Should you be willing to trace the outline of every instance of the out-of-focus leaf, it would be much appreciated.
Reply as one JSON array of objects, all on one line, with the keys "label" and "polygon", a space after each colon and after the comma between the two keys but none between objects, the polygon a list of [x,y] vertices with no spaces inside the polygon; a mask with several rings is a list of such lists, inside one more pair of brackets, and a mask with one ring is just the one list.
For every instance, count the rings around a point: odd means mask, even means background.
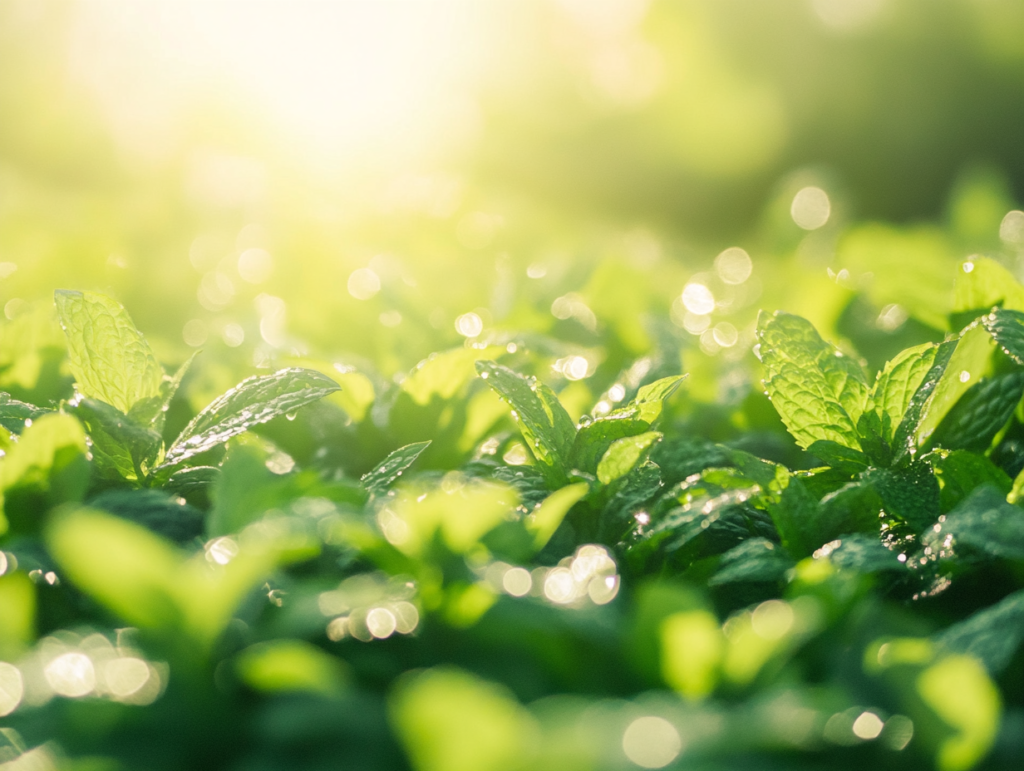
[{"label": "out-of-focus leaf", "polygon": [[1004,495],[998,488],[986,485],[977,489],[939,522],[926,531],[921,540],[922,545],[931,549],[932,553],[942,556],[956,554],[961,560],[998,557],[1024,561],[1024,518],[1020,508],[1006,502]]},{"label": "out-of-focus leaf", "polygon": [[1024,312],[1002,308],[997,308],[982,318],[982,323],[1002,350],[1019,364],[1024,365]]},{"label": "out-of-focus leaf", "polygon": [[478,361],[476,367],[480,374],[497,393],[511,405],[514,418],[532,452],[548,471],[551,480],[564,481],[570,451],[576,436],[576,427],[554,393],[543,384],[525,378],[507,368],[489,361]]},{"label": "out-of-focus leaf", "polygon": [[178,465],[193,456],[206,451],[255,426],[292,412],[337,390],[339,386],[331,379],[313,370],[294,368],[281,370],[271,375],[249,377],[212,402],[191,420],[166,453],[165,459],[159,468],[168,468]]},{"label": "out-of-focus leaf", "polygon": [[764,538],[751,538],[722,555],[719,568],[709,580],[709,586],[717,586],[729,583],[744,582],[759,582],[778,581],[794,564],[793,560],[784,552],[780,546]]},{"label": "out-of-focus leaf", "polygon": [[94,399],[84,398],[73,409],[75,414],[85,425],[90,437],[95,462],[100,473],[109,478],[142,481],[153,466],[158,462],[163,440],[158,433],[138,424],[111,405]]},{"label": "out-of-focus leaf", "polygon": [[130,490],[112,489],[88,500],[88,505],[93,508],[100,509],[141,525],[153,532],[180,545],[185,545],[202,535],[204,528],[204,516],[200,511],[186,504],[183,499],[171,497],[161,491],[153,489]]},{"label": "out-of-focus leaf", "polygon": [[801,446],[806,448],[818,440],[828,440],[855,449],[860,449],[856,424],[866,405],[869,390],[865,374],[860,364],[824,341],[808,320],[782,312],[771,315],[761,313],[758,322],[759,355],[765,368],[765,383],[769,396],[787,428]]},{"label": "out-of-focus leaf", "polygon": [[1024,640],[1024,590],[1019,590],[992,606],[984,609],[953,625],[934,637],[935,644],[948,651],[972,656],[982,662],[990,673],[997,674],[1006,668]]},{"label": "out-of-focus leaf", "polygon": [[698,609],[671,614],[663,620],[660,630],[662,675],[666,683],[689,700],[697,701],[709,695],[718,683],[719,667],[725,651],[725,641],[717,618],[709,611]]},{"label": "out-of-focus leaf", "polygon": [[[0,661],[14,661],[34,639],[36,614],[36,594],[34,586],[26,574],[22,572],[14,572],[0,576]],[[4,696],[0,693],[0,703]]]},{"label": "out-of-focus leaf", "polygon": [[1006,424],[1024,393],[1024,372],[1017,371],[978,381],[966,391],[946,415],[931,438],[931,444],[951,449],[963,449],[981,452],[987,449],[995,436]]},{"label": "out-of-focus leaf", "polygon": [[164,373],[152,350],[123,307],[110,297],[99,293],[59,290],[54,295],[60,322],[67,338],[70,364],[81,394],[104,401],[126,414],[139,400],[159,396]]},{"label": "out-of-focus leaf", "polygon": [[961,264],[954,283],[954,313],[972,311],[987,311],[998,305],[1011,310],[1024,311],[1024,290],[1013,274],[993,259],[985,257],[973,257]]},{"label": "out-of-focus leaf", "polygon": [[904,571],[906,566],[897,559],[897,554],[883,545],[875,534],[853,534],[843,536],[838,542],[831,544],[826,556],[836,567],[868,574],[885,571]]},{"label": "out-of-focus leaf", "polygon": [[186,497],[197,492],[204,491],[216,483],[221,474],[221,470],[215,467],[207,466],[195,466],[177,471],[170,476],[165,486],[170,492]]},{"label": "out-of-focus leaf", "polygon": [[135,422],[153,429],[158,433],[162,431],[167,411],[171,401],[179,389],[184,378],[199,352],[197,350],[183,362],[171,377],[164,376],[158,395],[139,400],[129,411],[128,416]]},{"label": "out-of-focus leaf", "polygon": [[26,426],[26,421],[33,421],[53,411],[13,399],[9,394],[0,392],[0,426],[15,434],[20,434]]},{"label": "out-of-focus leaf", "polygon": [[389,700],[391,719],[416,771],[512,771],[526,766],[539,730],[533,719],[504,688],[455,669],[435,669],[408,677],[397,685]]},{"label": "out-of-focus leaf", "polygon": [[554,534],[569,510],[577,502],[588,492],[588,486],[584,483],[577,483],[560,489],[549,495],[526,519],[526,529],[533,535],[535,549],[542,549]]},{"label": "out-of-focus leaf", "polygon": [[349,678],[344,662],[310,643],[300,640],[272,640],[251,646],[240,653],[234,661],[235,669],[241,679],[253,689],[266,693],[305,692],[333,696],[345,690]]},{"label": "out-of-focus leaf", "polygon": [[1002,709],[999,692],[979,662],[970,656],[954,655],[942,659],[929,667],[918,676],[916,683],[918,693],[926,704],[948,725],[954,729],[955,734],[943,740],[939,747],[936,760],[939,771],[967,771],[988,753],[997,735]]},{"label": "out-of-focus leaf", "polygon": [[387,492],[388,488],[403,474],[430,445],[430,440],[406,445],[392,452],[379,464],[373,469],[360,479],[369,493],[380,496]]},{"label": "out-of-focus leaf", "polygon": [[648,456],[654,443],[660,440],[663,435],[659,432],[648,432],[635,436],[626,437],[613,442],[603,456],[597,468],[597,477],[603,484],[607,485],[627,474]]},{"label": "out-of-focus leaf", "polygon": [[449,483],[437,489],[427,491],[414,487],[400,490],[395,498],[377,516],[386,538],[401,551],[414,556],[422,554],[436,532],[440,531],[449,548],[458,553],[468,551],[485,534],[500,523],[518,505],[518,497],[513,489],[505,485],[477,480]]},{"label": "out-of-focus leaf", "polygon": [[435,397],[445,400],[452,398],[481,371],[476,362],[490,360],[505,352],[503,347],[489,346],[483,349],[473,348],[460,348],[433,354],[418,365],[402,383],[401,387],[417,404],[426,405]]}]

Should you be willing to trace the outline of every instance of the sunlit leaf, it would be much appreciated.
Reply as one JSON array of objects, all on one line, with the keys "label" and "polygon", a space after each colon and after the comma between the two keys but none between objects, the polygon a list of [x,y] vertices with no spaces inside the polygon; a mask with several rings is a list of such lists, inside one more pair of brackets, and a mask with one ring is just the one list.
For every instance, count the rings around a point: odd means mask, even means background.
[{"label": "sunlit leaf", "polygon": [[341,660],[302,640],[276,640],[251,646],[240,653],[235,660],[235,669],[242,681],[255,690],[267,693],[306,692],[332,696],[344,691],[348,679],[347,668]]},{"label": "sunlit leaf", "polygon": [[455,669],[435,669],[408,678],[398,686],[388,702],[392,719],[416,771],[510,771],[523,767],[538,729],[532,718],[504,688]]},{"label": "sunlit leaf", "polygon": [[560,489],[549,495],[528,517],[526,525],[528,531],[533,535],[535,548],[540,549],[550,540],[568,512],[588,491],[588,486],[584,483],[577,483]]},{"label": "sunlit leaf", "polygon": [[173,467],[193,456],[206,451],[255,426],[292,412],[337,390],[339,386],[331,379],[313,370],[294,368],[279,371],[271,375],[248,378],[212,402],[192,419],[168,450],[161,468]]},{"label": "sunlit leaf", "polygon": [[659,432],[648,432],[635,436],[624,437],[612,443],[604,454],[597,468],[597,477],[604,484],[609,484],[627,474],[648,456],[654,443],[660,441],[663,435]]},{"label": "sunlit leaf", "polygon": [[543,466],[550,470],[551,479],[563,480],[570,451],[576,435],[576,427],[554,393],[544,385],[534,380],[528,380],[507,368],[489,361],[478,361],[476,367],[480,374],[497,393],[509,403],[513,410],[513,416],[532,452]]},{"label": "sunlit leaf", "polygon": [[892,446],[895,439],[896,430],[901,424],[913,398],[935,365],[941,347],[931,343],[906,349],[887,363],[879,374],[872,393],[872,401],[875,413],[878,415],[882,438]]},{"label": "sunlit leaf", "polygon": [[781,313],[770,315],[762,313],[758,322],[759,354],[765,368],[765,383],[769,396],[790,432],[801,446],[807,447],[819,440],[827,440],[860,450],[856,424],[866,405],[869,390],[865,373],[858,362],[846,356],[833,346],[822,340],[810,322],[797,316]]},{"label": "sunlit leaf", "polygon": [[403,474],[430,445],[430,441],[409,444],[392,452],[372,470],[360,478],[369,493],[375,495],[382,495]]},{"label": "sunlit leaf", "polygon": [[991,258],[974,256],[960,265],[954,285],[953,312],[979,311],[986,312],[997,305],[1016,311],[1024,311],[1024,290],[1011,272]]},{"label": "sunlit leaf", "polygon": [[84,398],[73,409],[75,414],[83,423],[88,431],[97,468],[101,474],[109,478],[142,481],[157,462],[162,448],[162,438],[158,433],[135,422],[111,405],[94,399]]},{"label": "sunlit leaf", "polygon": [[33,421],[52,411],[10,398],[10,394],[0,393],[0,425],[15,434],[20,434],[26,426],[26,421]]},{"label": "sunlit leaf", "polygon": [[709,695],[717,684],[719,667],[725,651],[725,641],[717,617],[704,609],[671,614],[661,624],[661,639],[662,675],[666,683],[688,699],[699,700]]},{"label": "sunlit leaf", "polygon": [[15,660],[34,639],[36,619],[36,592],[32,582],[24,572],[17,572],[0,576],[0,660],[5,661]]},{"label": "sunlit leaf", "polygon": [[70,364],[80,391],[83,395],[101,400],[126,413],[140,400],[159,395],[164,373],[152,350],[123,307],[110,297],[99,293],[59,290],[54,294],[58,315],[67,339]]},{"label": "sunlit leaf", "polygon": [[968,656],[956,655],[947,657],[932,665],[917,677],[917,690],[921,697],[956,733],[942,742],[936,758],[939,771],[967,771],[988,753],[997,734],[1002,708],[999,692],[977,660]]}]

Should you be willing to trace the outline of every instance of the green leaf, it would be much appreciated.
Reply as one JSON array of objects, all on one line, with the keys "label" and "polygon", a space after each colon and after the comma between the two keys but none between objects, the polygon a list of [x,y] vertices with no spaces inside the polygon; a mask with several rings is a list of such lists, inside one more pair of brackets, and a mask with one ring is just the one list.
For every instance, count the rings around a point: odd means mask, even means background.
[{"label": "green leaf", "polygon": [[938,450],[923,457],[922,461],[927,462],[935,472],[940,484],[940,511],[949,512],[975,489],[983,484],[992,484],[1004,494],[1010,493],[1013,483],[1004,471],[984,456],[963,450],[946,451]]},{"label": "green leaf", "polygon": [[941,375],[913,433],[914,447],[921,447],[926,445],[947,414],[967,391],[986,374],[995,343],[981,324],[972,324],[961,335]]},{"label": "green leaf", "polygon": [[636,417],[650,425],[660,416],[665,401],[671,397],[679,388],[686,375],[676,375],[663,378],[640,388],[635,398],[628,404],[615,412],[634,412]]},{"label": "green leaf", "polygon": [[406,445],[392,452],[373,469],[362,476],[361,480],[367,491],[376,496],[384,495],[390,487],[416,460],[431,445],[430,440]]},{"label": "green leaf", "polygon": [[839,568],[867,574],[885,571],[905,572],[906,566],[898,560],[897,554],[885,546],[874,533],[844,535],[828,554],[829,561]]},{"label": "green leaf", "polygon": [[862,452],[829,440],[818,440],[806,448],[810,453],[824,462],[830,467],[841,470],[852,475],[866,469],[869,465],[869,458]]},{"label": "green leaf", "polygon": [[801,446],[807,448],[817,440],[828,440],[855,449],[860,449],[856,424],[867,403],[868,387],[865,373],[859,363],[843,354],[834,346],[822,340],[810,322],[800,317],[779,312],[770,316],[762,312],[758,321],[759,356],[765,368],[765,384],[769,397],[789,431]]},{"label": "green leaf", "polygon": [[538,738],[539,728],[532,717],[505,688],[455,669],[435,669],[412,674],[399,683],[388,702],[391,719],[416,771],[506,771],[527,766],[531,748]]},{"label": "green leaf", "polygon": [[999,308],[997,308],[980,320],[985,328],[1006,354],[1019,364],[1024,365],[1024,312]]},{"label": "green leaf", "polygon": [[561,488],[550,495],[526,518],[526,530],[532,534],[534,546],[538,550],[544,547],[553,535],[572,506],[586,495],[589,489],[586,483],[578,483]]},{"label": "green leaf", "polygon": [[0,426],[15,434],[20,434],[26,426],[26,421],[33,421],[44,415],[49,414],[52,410],[45,409],[11,398],[9,394],[0,392]]},{"label": "green leaf", "polygon": [[877,377],[871,398],[875,413],[878,417],[881,437],[891,446],[894,442],[896,431],[905,416],[913,398],[935,365],[940,346],[930,343],[906,349],[887,363]]},{"label": "green leaf", "polygon": [[929,465],[921,461],[915,461],[901,468],[885,469],[873,469],[862,475],[861,479],[872,486],[880,495],[882,504],[888,514],[892,515],[907,523],[915,533],[920,532],[933,521],[940,505],[940,490],[938,481]]},{"label": "green leaf", "polygon": [[917,431],[946,372],[952,357],[958,347],[960,340],[951,340],[943,343],[937,348],[929,370],[911,397],[901,420],[893,433],[892,446],[895,456],[894,461],[899,462],[908,456],[912,457],[917,451]]},{"label": "green leaf", "polygon": [[935,636],[934,641],[942,648],[950,652],[969,655],[981,661],[990,673],[997,674],[1007,667],[1024,640],[1024,590],[1019,590],[992,606],[979,611]]},{"label": "green leaf", "polygon": [[770,582],[780,580],[794,564],[793,560],[787,555],[779,545],[765,538],[751,538],[722,555],[719,568],[708,582],[709,587],[740,582]]},{"label": "green leaf", "polygon": [[160,536],[180,545],[187,545],[203,534],[205,521],[202,512],[188,505],[184,500],[155,489],[110,489],[87,501],[89,507],[102,510],[143,526]]},{"label": "green leaf", "polygon": [[81,394],[104,401],[126,414],[138,401],[159,395],[164,373],[152,350],[123,307],[110,297],[99,293],[58,290],[55,294],[57,312],[67,339],[70,365]]},{"label": "green leaf", "polygon": [[184,378],[199,352],[195,351],[190,357],[183,362],[173,376],[169,378],[165,376],[161,385],[159,394],[139,401],[133,406],[127,415],[135,422],[153,429],[158,433],[162,432],[167,411],[171,401],[177,392]]},{"label": "green leaf", "polygon": [[937,522],[925,532],[921,539],[922,545],[941,557],[951,558],[954,554],[961,560],[986,560],[994,557],[1016,560],[1024,560],[1024,516],[1020,508],[1006,502],[1002,493],[995,487],[985,485],[977,489],[942,520]]},{"label": "green leaf", "polygon": [[950,449],[962,449],[982,452],[988,449],[997,433],[1007,424],[1024,392],[1024,370],[980,380],[970,387],[960,398],[946,415],[931,438],[929,444]]},{"label": "green leaf", "polygon": [[267,693],[307,692],[329,696],[337,695],[345,690],[349,679],[347,667],[343,661],[302,640],[283,639],[259,643],[243,650],[234,661],[235,668],[241,680],[255,690]]},{"label": "green leaf", "polygon": [[476,364],[477,370],[493,389],[512,406],[514,418],[529,448],[540,463],[549,470],[545,473],[551,481],[564,481],[568,466],[569,454],[576,436],[576,428],[571,418],[559,402],[557,396],[548,388],[534,379],[527,379],[507,368],[489,361],[480,360]]},{"label": "green leaf", "polygon": [[624,476],[646,459],[655,443],[661,440],[662,436],[661,432],[648,432],[635,436],[626,437],[615,441],[604,454],[597,468],[597,477],[603,484],[607,485]]},{"label": "green leaf", "polygon": [[94,459],[98,472],[108,478],[141,482],[158,461],[163,439],[158,433],[137,424],[113,406],[94,399],[84,398],[72,408],[74,413],[85,425],[90,437]]},{"label": "green leaf", "polygon": [[436,397],[442,400],[452,399],[480,370],[477,360],[490,360],[505,352],[505,348],[498,346],[489,346],[485,348],[460,348],[433,354],[418,364],[401,385],[401,390],[405,392],[419,405],[427,405]]},{"label": "green leaf", "polygon": [[1024,311],[1024,289],[1010,272],[996,261],[985,257],[973,257],[961,264],[954,285],[954,313],[973,311],[988,311],[997,305],[1013,310]]},{"label": "green leaf", "polygon": [[178,465],[189,458],[206,451],[255,426],[292,412],[337,390],[339,386],[331,379],[313,370],[293,368],[279,371],[271,375],[250,377],[213,401],[192,419],[168,450],[163,463],[159,468],[164,469]]},{"label": "green leaf", "polygon": [[627,413],[613,414],[581,425],[576,435],[569,457],[569,467],[596,475],[599,462],[613,443],[622,438],[642,434],[649,429],[650,424]]}]

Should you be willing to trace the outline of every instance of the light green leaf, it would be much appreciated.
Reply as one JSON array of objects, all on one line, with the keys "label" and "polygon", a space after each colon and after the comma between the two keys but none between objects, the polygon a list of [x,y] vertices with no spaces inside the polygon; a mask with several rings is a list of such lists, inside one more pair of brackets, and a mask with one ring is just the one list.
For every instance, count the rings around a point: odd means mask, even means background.
[{"label": "light green leaf", "polygon": [[173,467],[193,456],[206,451],[255,426],[292,412],[337,390],[339,386],[330,378],[313,370],[293,368],[279,371],[271,375],[248,378],[212,402],[192,419],[168,450],[161,468]]},{"label": "light green leaf", "polygon": [[573,443],[569,458],[570,467],[595,475],[599,462],[613,443],[621,438],[640,435],[649,429],[650,423],[632,416],[637,411],[614,414],[594,420],[590,423],[581,425]]},{"label": "light green leaf", "polygon": [[389,699],[389,709],[393,723],[416,771],[508,771],[528,767],[530,749],[538,737],[539,728],[529,713],[502,687],[455,669],[435,669],[409,676],[400,683]]},{"label": "light green leaf", "polygon": [[[935,382],[933,394],[927,400],[918,422],[913,432],[913,446],[920,447],[924,446],[949,412],[965,393],[986,374],[995,344],[983,326],[979,324],[973,324],[962,333],[939,379]],[[937,364],[941,362],[942,356],[938,356]],[[926,385],[931,379],[930,375],[926,380]],[[912,411],[908,409],[908,418]]]},{"label": "light green leaf", "polygon": [[1018,311],[1024,311],[1024,289],[1012,274],[996,261],[986,257],[973,257],[961,264],[954,283],[953,313],[982,310],[987,311],[996,306]]},{"label": "light green leaf", "polygon": [[253,689],[266,693],[299,692],[317,693],[327,696],[337,695],[345,690],[348,679],[347,667],[344,662],[310,643],[300,640],[285,639],[268,641],[251,646],[240,653],[235,661],[235,668],[242,680]]},{"label": "light green leaf", "polygon": [[995,740],[1001,721],[1002,705],[998,690],[978,661],[970,656],[954,655],[942,659],[925,670],[917,678],[917,691],[925,703],[957,733],[941,741],[936,758],[938,771],[967,771],[987,754]]},{"label": "light green leaf", "polygon": [[801,446],[807,448],[817,440],[828,440],[855,449],[860,449],[856,425],[867,403],[868,389],[866,376],[860,364],[821,339],[814,327],[804,318],[779,312],[770,316],[762,312],[758,321],[759,354],[765,369],[765,384],[770,398],[787,428]]},{"label": "light green leaf", "polygon": [[598,465],[597,474],[599,481],[607,485],[624,476],[648,457],[654,444],[662,439],[661,432],[647,432],[639,435],[627,437],[617,440],[608,448]]},{"label": "light green leaf", "polygon": [[162,437],[154,431],[137,424],[110,404],[93,399],[84,398],[73,408],[75,415],[86,425],[92,445],[92,450],[97,469],[104,477],[134,481],[142,481],[157,462],[162,448]]},{"label": "light green leaf", "polygon": [[81,423],[72,416],[59,413],[52,413],[41,417],[25,430],[20,439],[0,462],[0,491],[17,486],[33,484],[48,488],[50,472],[57,466],[66,465],[69,456],[84,455],[87,451],[86,438]]},{"label": "light green leaf", "polygon": [[361,481],[368,492],[377,496],[385,494],[389,488],[416,460],[431,445],[430,440],[406,445],[392,452],[372,470],[361,477]]},{"label": "light green leaf", "polygon": [[586,495],[589,488],[586,483],[577,483],[560,489],[548,496],[526,519],[526,529],[533,535],[535,548],[539,550],[545,546],[557,529],[572,506]]},{"label": "light green leaf", "polygon": [[679,388],[686,375],[678,375],[663,378],[640,388],[634,400],[623,409],[628,410],[635,407],[639,419],[651,424],[660,416],[665,401],[671,397]]},{"label": "light green leaf", "polygon": [[720,666],[725,650],[725,639],[717,618],[707,610],[698,609],[671,614],[662,621],[660,628],[661,658],[662,675],[666,683],[689,700],[696,701],[705,698],[714,690],[720,675]]},{"label": "light green leaf", "polygon": [[110,297],[99,293],[59,290],[54,294],[58,315],[67,340],[70,364],[80,392],[85,396],[103,400],[126,414],[138,401],[159,395],[164,373],[152,350],[123,307]]},{"label": "light green leaf", "polygon": [[436,396],[442,400],[450,399],[473,379],[479,368],[475,366],[476,361],[493,359],[504,352],[504,348],[496,345],[481,349],[475,348],[460,348],[433,354],[419,364],[402,383],[401,387],[417,404],[426,405]]},{"label": "light green leaf", "polygon": [[168,406],[180,387],[181,383],[199,352],[195,351],[190,357],[183,362],[172,377],[164,377],[159,394],[139,401],[133,406],[128,415],[132,420],[141,425],[147,426],[158,432],[162,432]]},{"label": "light green leaf", "polygon": [[527,379],[507,368],[489,361],[478,361],[476,367],[480,374],[496,392],[513,407],[513,416],[533,454],[546,470],[550,481],[564,482],[570,450],[576,435],[575,425],[552,391],[534,379]]},{"label": "light green leaf", "polygon": [[906,349],[887,363],[877,377],[871,398],[881,429],[881,436],[888,444],[893,445],[896,430],[902,421],[914,395],[918,390],[933,367],[939,349],[938,345],[929,343]]}]

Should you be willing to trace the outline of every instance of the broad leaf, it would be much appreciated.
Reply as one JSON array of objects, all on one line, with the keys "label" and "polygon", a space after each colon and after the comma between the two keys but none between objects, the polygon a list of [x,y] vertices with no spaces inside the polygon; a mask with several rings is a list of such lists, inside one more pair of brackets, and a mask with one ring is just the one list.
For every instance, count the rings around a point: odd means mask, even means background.
[{"label": "broad leaf", "polygon": [[331,379],[313,370],[293,368],[279,371],[271,375],[248,378],[215,400],[194,417],[167,451],[164,462],[159,468],[166,469],[177,465],[196,455],[206,451],[255,426],[292,412],[337,390],[339,386]]},{"label": "broad leaf", "polygon": [[986,485],[977,489],[941,521],[937,522],[927,530],[921,540],[923,545],[942,558],[951,559],[956,555],[961,561],[990,559],[996,557],[1018,560],[1024,560],[1024,517],[1020,508],[1006,502],[1003,495],[997,488]]},{"label": "broad leaf", "polygon": [[708,582],[709,586],[717,586],[730,583],[745,582],[767,582],[780,580],[789,569],[793,567],[793,561],[778,544],[764,538],[751,538],[722,555],[719,568]]},{"label": "broad leaf", "polygon": [[817,440],[827,440],[856,449],[860,449],[856,424],[867,403],[868,389],[866,375],[858,362],[846,356],[834,346],[822,340],[810,322],[800,317],[779,312],[772,316],[762,312],[758,321],[759,356],[765,368],[765,384],[770,398],[787,428],[801,446],[807,448]]},{"label": "broad leaf", "polygon": [[552,391],[534,379],[527,379],[507,368],[489,361],[480,360],[476,364],[477,370],[488,383],[513,409],[513,416],[534,456],[548,470],[549,481],[564,481],[570,451],[576,435],[575,425]]},{"label": "broad leaf", "polygon": [[99,293],[61,290],[54,293],[58,315],[67,339],[70,365],[81,394],[104,401],[127,414],[138,401],[159,395],[164,373],[152,350],[123,307],[110,297]]},{"label": "broad leaf", "polygon": [[896,463],[908,456],[912,457],[917,451],[917,432],[925,416],[953,356],[959,345],[959,341],[951,340],[938,345],[930,368],[911,397],[900,422],[893,433],[892,445]]},{"label": "broad leaf", "polygon": [[569,467],[596,475],[599,462],[613,443],[621,438],[641,435],[649,429],[650,424],[627,413],[622,413],[599,418],[589,423],[581,424],[572,446],[569,458]]},{"label": "broad leaf", "polygon": [[983,257],[974,257],[961,264],[954,285],[954,313],[980,310],[987,311],[998,305],[1015,310],[1024,311],[1024,290],[1011,272],[994,260]]},{"label": "broad leaf", "polygon": [[1013,483],[1004,471],[991,462],[987,457],[963,450],[946,451],[937,450],[921,458],[932,467],[940,483],[940,511],[949,512],[972,492],[976,488],[984,484],[994,485],[1004,495],[1010,493]]},{"label": "broad leaf", "polygon": [[686,375],[676,375],[663,378],[640,388],[635,398],[628,404],[618,409],[615,413],[632,413],[639,419],[649,424],[653,423],[660,415],[665,401],[671,397],[679,388]]},{"label": "broad leaf", "polygon": [[128,414],[131,419],[138,423],[149,427],[158,432],[162,432],[167,410],[171,401],[180,387],[181,383],[200,351],[196,351],[187,359],[180,366],[173,376],[169,378],[165,376],[158,395],[141,400],[134,405]]},{"label": "broad leaf", "polygon": [[110,489],[87,501],[88,506],[105,511],[141,525],[160,536],[181,545],[189,544],[202,535],[204,527],[204,517],[202,512],[186,504],[184,500],[154,489],[140,489],[134,490]]},{"label": "broad leaf", "polygon": [[903,467],[888,469],[873,469],[863,474],[861,478],[878,492],[886,512],[908,524],[915,533],[920,532],[934,520],[935,512],[939,510],[940,502],[940,490],[938,481],[929,465],[921,461],[915,461]]},{"label": "broad leaf", "polygon": [[411,443],[392,452],[372,470],[361,477],[362,482],[367,491],[373,495],[378,496],[385,494],[389,488],[416,460],[430,445],[430,441]]},{"label": "broad leaf", "polygon": [[480,370],[477,360],[489,360],[505,352],[504,348],[496,346],[489,346],[483,349],[473,348],[460,348],[433,354],[418,364],[401,384],[401,390],[407,393],[416,404],[427,405],[436,397],[445,400],[453,398]]},{"label": "broad leaf", "polygon": [[568,512],[588,491],[588,486],[582,482],[561,488],[550,495],[526,518],[526,529],[533,536],[535,549],[540,549],[544,547],[554,534]]}]

